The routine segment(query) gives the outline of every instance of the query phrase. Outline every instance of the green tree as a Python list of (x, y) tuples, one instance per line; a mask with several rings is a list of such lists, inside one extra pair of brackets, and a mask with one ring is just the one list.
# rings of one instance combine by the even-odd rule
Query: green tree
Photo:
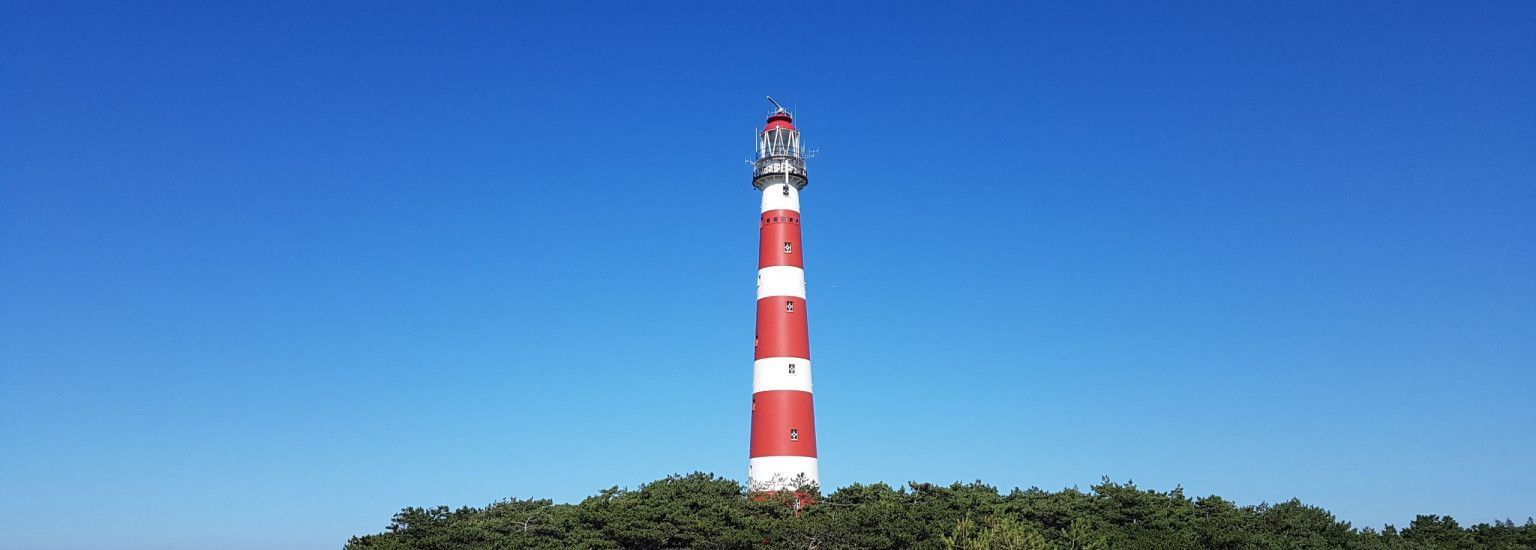
[(1436, 548), (1451, 549), (1472, 549), (1478, 546), (1472, 534), (1460, 528), (1457, 522), (1451, 516), (1419, 515), (1402, 532), (1403, 539)]
[(1037, 530), (1029, 525), (1005, 516), (989, 516), (979, 523), (967, 515), (958, 522), (954, 530), (948, 535), (941, 535), (940, 540), (946, 550), (1047, 550), (1051, 548)]
[(914, 482), (898, 488), (883, 484), (853, 484), (824, 496), (811, 484), (792, 491), (750, 493), (738, 482), (703, 473), (667, 477), (632, 490), (612, 486), (576, 504), (556, 504), (548, 500), (501, 500), (482, 508), (408, 507), (393, 516), (383, 533), (354, 536), (345, 544), (349, 550), (566, 549), (866, 550), (955, 549), (1103, 550), (1113, 548), (1205, 548), (1239, 550), (1337, 548), (1357, 550), (1536, 549), (1536, 522), (1493, 521), (1464, 528), (1449, 516), (1417, 516), (1407, 528), (1357, 529), (1323, 509), (1293, 500), (1274, 505), (1240, 506), (1214, 495), (1191, 500), (1178, 488), (1165, 492), (1104, 480), (1087, 493), (1073, 488), (1052, 492), (1034, 488), (1002, 494), (981, 482), (940, 485)]

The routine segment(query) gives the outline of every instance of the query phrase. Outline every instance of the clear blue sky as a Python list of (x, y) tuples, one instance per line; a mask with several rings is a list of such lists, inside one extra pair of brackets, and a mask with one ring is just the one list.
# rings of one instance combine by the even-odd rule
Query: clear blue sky
[(1524, 2), (1085, 5), (698, 4), (272, 6), (268, 3), (6, 3), (0, 9), (0, 545), (9, 548), (337, 548), (349, 535), (380, 531), (403, 505), (481, 505), (508, 496), (572, 499), (695, 469), (741, 479), (746, 471), (758, 207), (745, 162), (771, 93), (792, 106), (817, 157), (803, 204), (824, 483), (982, 480), (1005, 488), (1087, 486), (1102, 476), (1251, 503), (1300, 497), (1359, 525), (1405, 524), (1417, 513), (1451, 514), (1464, 523), (1536, 516), (1536, 3)]

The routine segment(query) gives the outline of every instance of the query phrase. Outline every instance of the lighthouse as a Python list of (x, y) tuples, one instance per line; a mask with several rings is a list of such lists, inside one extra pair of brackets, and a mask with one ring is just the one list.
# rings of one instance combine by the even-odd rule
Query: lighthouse
[(756, 154), (752, 184), (761, 194), (759, 261), (757, 281), (756, 328), (748, 486), (754, 492), (792, 490), (804, 485), (820, 485), (812, 395), (812, 369), (809, 352), (804, 254), (799, 196), (807, 183), (805, 152), (791, 114), (771, 98), (775, 108), (762, 131), (756, 133)]

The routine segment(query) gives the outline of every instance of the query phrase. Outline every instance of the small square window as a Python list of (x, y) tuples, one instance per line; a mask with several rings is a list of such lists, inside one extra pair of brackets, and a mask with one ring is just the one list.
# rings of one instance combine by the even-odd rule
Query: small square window
[(785, 311), (788, 313), (794, 313), (794, 301), (785, 301)]
[(788, 374), (795, 374), (796, 372), (796, 365), (794, 364), (788, 364), (787, 368)]
[(784, 242), (783, 246), (785, 254), (793, 253), (792, 246), (791, 242)]
[(790, 441), (798, 441), (799, 437), (798, 430), (796, 429), (790, 429)]

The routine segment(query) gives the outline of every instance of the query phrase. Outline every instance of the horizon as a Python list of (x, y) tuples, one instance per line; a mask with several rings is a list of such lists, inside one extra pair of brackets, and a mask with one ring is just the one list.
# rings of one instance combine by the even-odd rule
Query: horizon
[(816, 435), (823, 485), (984, 482), (996, 487), (1086, 487), (1103, 478), (1251, 504), (1301, 499), (1359, 527), (1404, 526), (1417, 514), (1451, 515), (1464, 524), (1536, 517), (1536, 399), (1536, 101), (1536, 3), (1234, 5), (784, 5), (793, 17), (709, 4), (371, 6), (162, 3), (135, 5), (11, 2), (0, 8), (0, 329), (0, 545), (30, 548), (324, 548), (379, 530), (404, 506), (481, 506), (508, 497), (577, 502), (598, 491), (695, 471), (747, 479), (758, 201), (747, 160), (772, 97), (791, 109), (813, 157), (802, 201), (810, 338), (816, 361)]

